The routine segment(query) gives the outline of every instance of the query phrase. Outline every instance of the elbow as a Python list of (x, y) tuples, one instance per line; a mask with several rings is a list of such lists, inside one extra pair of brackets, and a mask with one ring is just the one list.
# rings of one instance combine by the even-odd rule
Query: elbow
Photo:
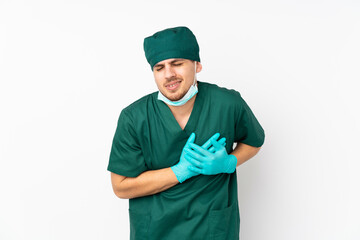
[(259, 150), (260, 152), (261, 147), (255, 147), (254, 150), (254, 155), (258, 154)]
[(131, 190), (127, 180), (127, 177), (123, 176), (113, 173), (111, 173), (111, 178), (113, 191), (116, 196), (121, 199), (130, 199), (131, 197), (129, 193), (131, 192)]
[(134, 192), (131, 187), (126, 184), (119, 184), (119, 186), (113, 188), (114, 193), (118, 198), (123, 199), (131, 199), (136, 197)]
[(127, 190), (122, 186), (119, 186), (115, 187), (114, 185), (113, 189), (114, 193), (118, 198), (123, 199), (128, 199), (132, 198), (130, 192)]
[(115, 195), (119, 198), (122, 199), (130, 199), (130, 197), (125, 193), (121, 191), (116, 191), (114, 190)]

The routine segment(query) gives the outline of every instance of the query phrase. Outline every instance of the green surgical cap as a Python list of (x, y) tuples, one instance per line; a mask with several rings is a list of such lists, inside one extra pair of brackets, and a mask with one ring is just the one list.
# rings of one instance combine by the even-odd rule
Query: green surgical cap
[(199, 51), (199, 47), (195, 36), (189, 28), (185, 27), (177, 27), (173, 28), (169, 28), (155, 33), (155, 34), (144, 39), (144, 49), (146, 58), (150, 65), (152, 70), (156, 63), (167, 59), (174, 58), (180, 58), (192, 60), (200, 62)]

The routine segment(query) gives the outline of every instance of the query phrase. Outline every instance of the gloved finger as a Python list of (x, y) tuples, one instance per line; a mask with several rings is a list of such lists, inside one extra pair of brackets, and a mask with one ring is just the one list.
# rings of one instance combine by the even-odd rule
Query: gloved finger
[[(208, 157), (210, 153), (206, 150), (199, 146), (193, 143), (191, 143), (190, 142), (189, 147), (192, 149), (196, 152), (206, 157), (207, 155)], [(215, 141), (216, 143), (216, 140), (212, 140), (210, 141)]]
[[(193, 158), (194, 158), (199, 161), (204, 161), (205, 159), (205, 157), (191, 149), (192, 148), (185, 148), (184, 150), (187, 155)], [(207, 151), (205, 150), (201, 149), (204, 151)]]
[(188, 169), (193, 172), (199, 174), (203, 174), (203, 170), (195, 167), (193, 166), (188, 166)]
[(225, 137), (221, 138), (218, 142), (220, 144), (224, 146), (226, 146), (226, 138)]
[[(217, 142), (219, 143), (223, 146), (225, 147), (226, 145), (226, 138), (222, 138)], [(211, 151), (209, 152), (214, 153), (216, 150), (214, 146), (213, 146), (207, 151)]]
[(202, 148), (207, 150), (211, 145), (211, 139), (217, 140), (219, 138), (220, 134), (221, 133), (217, 133), (215, 134), (211, 137), (201, 146)]
[(212, 146), (208, 151), (211, 153), (215, 153), (215, 148)]
[(191, 133), (191, 134), (187, 141), (185, 146), (189, 144), (190, 143), (194, 143), (195, 137), (195, 133)]
[(198, 161), (195, 159), (186, 154), (184, 155), (186, 156), (184, 156), (186, 160), (194, 166), (198, 168), (202, 168), (202, 165), (200, 161)]
[(224, 148), (224, 146), (218, 142), (216, 141), (211, 141), (213, 146), (214, 146), (215, 150), (217, 151), (218, 150), (222, 150), (220, 149)]

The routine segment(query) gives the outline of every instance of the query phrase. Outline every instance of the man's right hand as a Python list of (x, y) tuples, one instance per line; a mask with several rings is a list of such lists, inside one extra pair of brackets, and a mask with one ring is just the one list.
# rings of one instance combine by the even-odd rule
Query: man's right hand
[(171, 168), (179, 182), (181, 183), (194, 176), (198, 175), (198, 174), (189, 170), (188, 167), (192, 165), (185, 159), (185, 154), (184, 149), (189, 148), (189, 144), (192, 143), (194, 143), (195, 137), (195, 133), (192, 133), (188, 139), (182, 151), (179, 162), (175, 165), (171, 167)]

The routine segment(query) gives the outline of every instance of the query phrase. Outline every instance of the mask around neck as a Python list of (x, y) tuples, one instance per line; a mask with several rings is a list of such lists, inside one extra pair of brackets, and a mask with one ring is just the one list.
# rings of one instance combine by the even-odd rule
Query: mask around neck
[(158, 100), (160, 100), (164, 102), (169, 105), (174, 106), (181, 106), (185, 104), (187, 102), (196, 94), (197, 94), (198, 90), (197, 85), (195, 80), (193, 86), (192, 84), (188, 91), (184, 96), (183, 98), (177, 101), (172, 101), (167, 98), (159, 91), (158, 94)]

